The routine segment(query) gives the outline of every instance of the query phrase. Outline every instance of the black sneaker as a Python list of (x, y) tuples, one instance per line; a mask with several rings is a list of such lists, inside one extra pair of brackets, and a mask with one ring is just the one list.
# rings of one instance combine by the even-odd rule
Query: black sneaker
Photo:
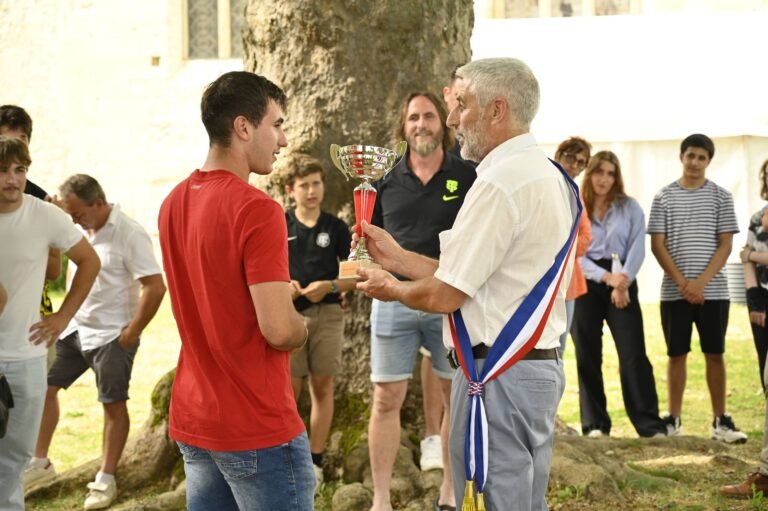
[(673, 416), (666, 412), (661, 418), (667, 429), (667, 436), (680, 436), (682, 433), (682, 424), (680, 416)]
[(711, 438), (717, 440), (722, 441), (729, 444), (734, 443), (738, 444), (745, 443), (748, 439), (747, 435), (736, 428), (734, 423), (730, 415), (724, 414), (723, 416), (717, 417), (713, 420), (711, 433)]

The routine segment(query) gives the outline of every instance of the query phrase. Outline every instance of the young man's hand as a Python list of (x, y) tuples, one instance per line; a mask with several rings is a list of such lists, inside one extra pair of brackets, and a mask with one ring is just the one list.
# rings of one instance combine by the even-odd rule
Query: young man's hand
[(302, 294), (302, 289), (300, 284), (299, 281), (294, 280), (290, 280), (290, 289), (291, 297), (294, 301), (299, 298)]
[(690, 303), (695, 304), (701, 304), (705, 302), (704, 291), (706, 284), (701, 282), (698, 278), (693, 280), (686, 281), (685, 285), (681, 289), (681, 293), (683, 294), (683, 298)]
[(47, 348), (55, 343), (69, 323), (70, 318), (58, 312), (50, 315), (43, 316), (39, 322), (33, 324), (30, 328), (30, 333), (29, 340), (33, 345), (45, 344)]
[(301, 294), (313, 303), (319, 303), (327, 295), (331, 288), (330, 282), (326, 280), (316, 281), (311, 283), (302, 290)]

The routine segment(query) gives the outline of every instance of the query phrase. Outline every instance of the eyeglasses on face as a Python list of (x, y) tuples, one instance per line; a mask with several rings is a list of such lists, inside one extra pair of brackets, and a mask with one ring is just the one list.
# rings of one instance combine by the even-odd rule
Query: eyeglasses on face
[(576, 155), (569, 153), (563, 153), (563, 160), (569, 165), (577, 164), (577, 168), (581, 170), (585, 168), (588, 162), (587, 160)]

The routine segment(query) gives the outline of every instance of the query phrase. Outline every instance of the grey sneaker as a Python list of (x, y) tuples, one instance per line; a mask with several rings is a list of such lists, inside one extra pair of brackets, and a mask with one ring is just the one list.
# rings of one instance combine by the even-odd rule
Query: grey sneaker
[(682, 422), (680, 416), (673, 416), (666, 412), (661, 418), (663, 422), (667, 428), (667, 436), (678, 436), (682, 435)]
[(740, 431), (735, 425), (730, 415), (724, 414), (723, 416), (717, 417), (713, 420), (711, 433), (711, 438), (717, 440), (730, 444), (739, 444), (746, 443), (748, 438), (746, 434)]
[(56, 471), (49, 459), (46, 464), (42, 466), (40, 466), (32, 461), (28, 464), (23, 474), (23, 484), (26, 489), (34, 485), (42, 484), (52, 480), (56, 477)]

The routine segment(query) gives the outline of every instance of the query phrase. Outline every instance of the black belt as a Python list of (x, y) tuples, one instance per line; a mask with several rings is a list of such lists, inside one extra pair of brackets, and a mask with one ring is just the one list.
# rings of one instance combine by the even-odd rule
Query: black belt
[[(559, 357), (558, 352), (558, 348), (542, 349), (536, 349), (534, 348), (527, 353), (521, 360), (557, 360)], [(472, 347), (473, 356), (475, 360), (484, 359), (488, 357), (490, 351), (490, 347), (484, 344), (480, 344)], [(447, 358), (452, 368), (457, 369), (460, 365), (454, 349), (448, 350)]]

